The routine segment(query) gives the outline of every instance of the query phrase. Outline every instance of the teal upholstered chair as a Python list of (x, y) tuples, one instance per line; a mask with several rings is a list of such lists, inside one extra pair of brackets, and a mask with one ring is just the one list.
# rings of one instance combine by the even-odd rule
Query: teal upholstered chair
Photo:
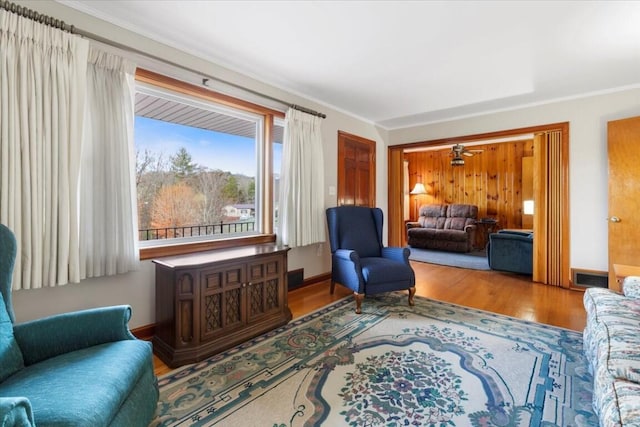
[(147, 427), (154, 415), (158, 398), (157, 382), (154, 374), (151, 347), (149, 343), (136, 339), (127, 327), (131, 312), (130, 306), (115, 306), (62, 314), (23, 323), (16, 325), (11, 299), (11, 282), (16, 253), (16, 241), (12, 232), (0, 223), (0, 426), (7, 426), (142, 426)]

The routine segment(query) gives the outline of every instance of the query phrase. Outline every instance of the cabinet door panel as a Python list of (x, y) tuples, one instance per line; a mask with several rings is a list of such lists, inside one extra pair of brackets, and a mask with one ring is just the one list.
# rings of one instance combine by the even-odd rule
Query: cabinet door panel
[(250, 278), (248, 289), (248, 321), (250, 322), (262, 316), (264, 316), (281, 309), (283, 302), (281, 294), (284, 288), (282, 281), (284, 264), (282, 256), (274, 256), (260, 259), (248, 264), (248, 273)]
[(196, 298), (196, 284), (193, 276), (190, 272), (186, 272), (177, 278), (177, 294), (176, 296), (178, 305), (176, 314), (177, 320), (176, 324), (178, 328), (177, 331), (176, 344), (179, 346), (190, 346), (197, 338), (197, 333), (195, 333), (196, 321), (195, 317), (197, 314), (194, 308), (194, 302)]
[(201, 326), (202, 334), (202, 340), (204, 341), (208, 338), (215, 336), (217, 332), (221, 331), (223, 327), (222, 308), (222, 303), (223, 293), (215, 293), (208, 295), (204, 295), (202, 301), (203, 305), (202, 312), (203, 321)]
[(248, 289), (249, 301), (248, 305), (249, 317), (250, 320), (255, 319), (254, 318), (263, 314), (265, 310), (264, 301), (264, 283), (260, 282), (255, 283), (251, 282)]
[(222, 265), (216, 268), (202, 270), (201, 275), (201, 338), (203, 342), (216, 338), (234, 329), (243, 327), (246, 322), (246, 317), (243, 299), (245, 280), (245, 264), (235, 264)]

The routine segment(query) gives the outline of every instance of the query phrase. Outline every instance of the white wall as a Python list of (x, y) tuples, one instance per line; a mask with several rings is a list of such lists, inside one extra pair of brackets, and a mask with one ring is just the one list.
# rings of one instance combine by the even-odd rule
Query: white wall
[(608, 239), (606, 218), (608, 205), (607, 122), (640, 115), (640, 88), (623, 91), (535, 106), (507, 112), (494, 113), (476, 117), (389, 131), (389, 141), (391, 145), (512, 129), (563, 122), (569, 122), (570, 165), (570, 234), (571, 268), (608, 271), (607, 249)]
[[(337, 131), (341, 130), (377, 141), (377, 205), (387, 210), (387, 143), (396, 144), (496, 131), (566, 121), (570, 121), (570, 174), (571, 266), (577, 268), (607, 270), (607, 195), (606, 122), (611, 120), (640, 115), (640, 93), (638, 89), (526, 108), (514, 111), (489, 114), (483, 116), (386, 132), (365, 121), (273, 87), (206, 61), (168, 47), (91, 17), (52, 1), (16, 1), (21, 5), (63, 20), (80, 28), (117, 42), (230, 81), (269, 95), (324, 112), (328, 117), (323, 122), (325, 173), (325, 203), (327, 207), (336, 205), (336, 196), (328, 196), (328, 186), (337, 186)], [(139, 271), (114, 277), (87, 280), (80, 283), (54, 288), (14, 292), (14, 307), (19, 322), (51, 314), (85, 308), (115, 304), (130, 304), (133, 308), (132, 328), (154, 323), (154, 269), (151, 261), (143, 261)], [(304, 268), (306, 279), (330, 271), (330, 260), (328, 244), (290, 250), (289, 269)]]
[[(377, 181), (377, 198), (379, 206), (386, 207), (386, 133), (375, 128), (372, 124), (339, 111), (262, 83), (214, 64), (155, 42), (51, 1), (16, 1), (21, 5), (64, 21), (77, 27), (121, 44), (211, 75), (217, 76), (232, 82), (268, 95), (323, 112), (328, 116), (323, 122), (325, 174), (325, 199), (327, 207), (336, 205), (336, 196), (328, 196), (328, 186), (337, 186), (337, 134), (339, 130), (377, 141)], [(25, 321), (52, 314), (87, 308), (117, 304), (130, 304), (133, 309), (133, 317), (129, 326), (134, 328), (155, 323), (154, 267), (151, 261), (142, 261), (139, 271), (119, 276), (86, 280), (78, 284), (71, 284), (60, 287), (14, 292), (14, 308), (18, 321)], [(306, 279), (330, 271), (330, 256), (327, 244), (295, 249), (289, 251), (289, 270), (304, 268)], [(155, 72), (164, 70), (149, 68)]]

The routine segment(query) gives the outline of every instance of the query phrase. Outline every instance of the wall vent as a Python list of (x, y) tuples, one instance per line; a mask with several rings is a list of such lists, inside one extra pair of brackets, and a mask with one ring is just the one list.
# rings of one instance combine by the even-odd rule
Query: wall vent
[(574, 286), (583, 287), (593, 287), (608, 288), (608, 272), (604, 271), (582, 270), (576, 269), (572, 269), (572, 281)]
[(287, 273), (287, 278), (288, 290), (295, 289), (302, 286), (304, 281), (304, 269), (302, 268), (300, 269), (292, 270)]

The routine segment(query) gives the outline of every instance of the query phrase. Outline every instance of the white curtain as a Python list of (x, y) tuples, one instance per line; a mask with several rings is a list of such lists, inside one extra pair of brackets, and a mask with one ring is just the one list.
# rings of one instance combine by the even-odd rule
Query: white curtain
[(135, 83), (134, 76), (136, 65), (118, 56), (91, 47), (89, 54), (89, 63), (87, 73), (87, 98), (83, 141), (80, 195), (80, 235), (81, 279), (127, 272), (137, 268), (139, 259), (137, 244), (137, 215), (134, 186), (134, 142), (133, 138)]
[(121, 273), (134, 269), (138, 265), (136, 204), (134, 199), (133, 126), (134, 66), (115, 56), (89, 48), (89, 42), (79, 37), (0, 9), (0, 222), (12, 229), (18, 243), (18, 255), (14, 272), (13, 289), (30, 289), (75, 283), (85, 278)]
[(279, 231), (278, 238), (281, 243), (293, 248), (318, 243), (325, 241), (324, 186), (324, 167), (321, 130), (321, 118), (290, 108), (286, 114), (282, 156), (279, 219)]
[(17, 236), (18, 250), (13, 285), (13, 289), (27, 289), (76, 282), (80, 280), (78, 233), (78, 184), (81, 149), (82, 121), (85, 95), (88, 42), (78, 37), (0, 9), (0, 221), (12, 229)]

